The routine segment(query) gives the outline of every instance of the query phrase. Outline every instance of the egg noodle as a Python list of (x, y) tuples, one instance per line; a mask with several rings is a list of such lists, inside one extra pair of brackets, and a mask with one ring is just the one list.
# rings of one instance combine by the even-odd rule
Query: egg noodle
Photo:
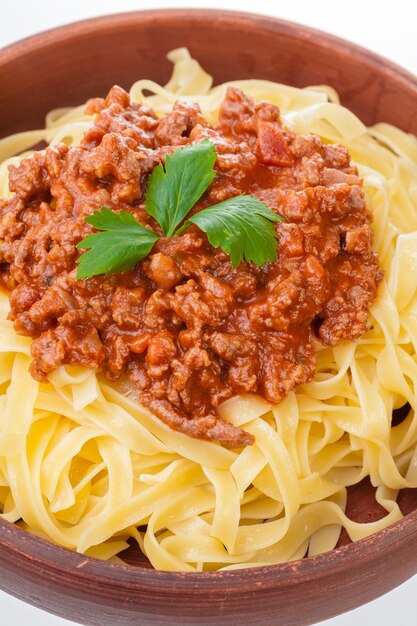
[[(129, 93), (133, 102), (146, 101), (159, 116), (171, 110), (176, 99), (198, 102), (207, 121), (214, 125), (227, 85), (234, 85), (256, 100), (268, 100), (280, 107), (285, 125), (297, 133), (317, 133), (323, 141), (344, 144), (363, 177), (367, 206), (372, 213), (375, 244), (385, 276), (370, 316), (370, 330), (356, 342), (319, 349), (316, 376), (275, 406), (256, 396), (236, 396), (220, 406), (221, 417), (255, 435), (256, 443), (243, 449), (227, 449), (215, 443), (192, 439), (167, 427), (136, 401), (134, 391), (125, 383), (109, 383), (100, 373), (78, 366), (61, 366), (42, 384), (28, 374), (31, 339), (16, 334), (8, 318), (8, 296), (0, 296), (0, 505), (1, 517), (62, 546), (117, 563), (132, 537), (157, 570), (202, 571), (248, 567), (279, 563), (334, 549), (342, 528), (356, 541), (388, 526), (403, 517), (396, 500), (400, 488), (417, 488), (417, 222), (417, 139), (385, 123), (366, 128), (353, 113), (339, 105), (336, 92), (328, 86), (317, 86), (299, 89), (263, 80), (241, 80), (212, 87), (212, 79), (183, 48), (167, 55), (174, 64), (172, 76), (165, 88), (147, 79), (136, 82)], [(45, 129), (17, 134), (0, 141), (0, 197), (10, 197), (7, 165), (17, 163), (31, 152), (15, 155), (39, 142), (78, 144), (94, 119), (82, 107), (54, 110), (47, 115)], [(353, 522), (345, 514), (348, 487), (368, 477), (376, 489), (375, 498), (387, 513), (382, 519), (368, 523)], [(393, 410), (408, 405), (408, 414), (399, 425), (391, 426)]]

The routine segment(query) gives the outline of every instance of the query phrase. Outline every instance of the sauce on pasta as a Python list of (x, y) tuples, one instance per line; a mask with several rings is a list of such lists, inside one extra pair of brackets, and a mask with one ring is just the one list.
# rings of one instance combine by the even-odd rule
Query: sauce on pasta
[[(219, 122), (214, 126), (207, 122), (196, 103), (178, 102), (160, 119), (144, 104), (130, 103), (128, 93), (114, 86), (106, 98), (91, 101), (86, 111), (97, 118), (78, 146), (56, 145), (10, 166), (10, 189), (15, 196), (0, 203), (1, 251), (0, 279), (10, 290), (11, 314), (16, 332), (33, 338), (31, 373), (40, 382), (63, 363), (104, 370), (107, 379), (115, 381), (126, 374), (140, 391), (139, 399), (170, 427), (193, 436), (237, 447), (253, 443), (253, 436), (222, 419), (216, 410), (221, 401), (241, 393), (258, 393), (271, 403), (279, 403), (295, 386), (311, 380), (316, 368), (316, 349), (323, 343), (334, 347), (342, 341), (358, 339), (368, 327), (368, 313), (383, 274), (372, 246), (373, 237), (361, 180), (344, 146), (323, 143), (317, 136), (294, 133), (283, 126), (278, 107), (266, 101), (256, 102), (236, 87), (229, 87), (219, 109)], [(148, 174), (176, 148), (209, 139), (216, 148), (215, 178), (192, 212), (241, 194), (252, 194), (285, 219), (277, 225), (278, 261), (261, 266), (244, 261), (234, 270), (226, 253), (211, 246), (205, 234), (194, 225), (180, 236), (159, 238), (150, 255), (126, 273), (76, 280), (76, 259), (82, 252), (75, 247), (93, 229), (84, 218), (102, 206), (132, 213), (138, 222), (162, 233), (159, 226), (143, 207)]]

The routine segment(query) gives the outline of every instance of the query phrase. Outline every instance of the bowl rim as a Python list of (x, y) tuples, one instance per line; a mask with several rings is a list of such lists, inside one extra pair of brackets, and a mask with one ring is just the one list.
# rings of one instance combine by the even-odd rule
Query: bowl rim
[[(206, 587), (219, 592), (227, 581), (229, 589), (240, 592), (252, 590), (261, 584), (263, 589), (290, 586), (296, 577), (299, 583), (312, 577), (318, 580), (338, 571), (343, 560), (344, 567), (355, 566), (364, 554), (375, 559), (382, 550), (397, 549), (401, 543), (407, 544), (411, 537), (417, 538), (417, 509), (388, 527), (367, 537), (322, 554), (286, 563), (215, 572), (174, 572), (144, 567), (110, 563), (67, 549), (34, 535), (0, 517), (0, 563), (3, 553), (13, 559), (13, 553), (17, 553), (32, 567), (40, 563), (47, 567), (48, 577), (61, 573), (78, 583), (93, 577), (117, 588), (136, 590), (151, 589), (156, 592), (167, 588), (167, 583), (175, 586), (176, 591), (184, 591), (196, 595), (201, 593), (201, 583), (204, 578)], [(189, 19), (220, 19), (224, 22), (237, 21), (243, 25), (254, 24), (277, 33), (284, 32), (298, 39), (311, 40), (319, 38), (321, 45), (353, 55), (376, 68), (383, 66), (386, 73), (397, 81), (401, 80), (408, 88), (413, 87), (417, 91), (417, 76), (393, 62), (363, 47), (344, 39), (308, 26), (262, 14), (230, 10), (169, 8), (141, 10), (110, 14), (73, 22), (40, 32), (0, 48), (0, 70), (9, 63), (55, 43), (69, 40), (78, 35), (85, 35), (114, 24), (121, 28), (140, 16), (156, 22), (163, 20), (168, 15), (180, 19), (185, 16)]]
[(4, 519), (0, 519), (0, 561), (3, 550), (11, 556), (16, 553), (33, 567), (39, 562), (45, 567), (49, 577), (64, 574), (74, 581), (89, 580), (93, 577), (117, 588), (148, 589), (150, 585), (154, 592), (166, 589), (168, 583), (175, 585), (175, 589), (197, 594), (201, 593), (202, 580), (210, 590), (219, 591), (227, 583), (229, 591), (249, 591), (261, 583), (263, 590), (290, 585), (296, 580), (300, 584), (313, 578), (317, 581), (321, 578), (328, 579), (332, 572), (339, 573), (342, 561), (344, 568), (355, 567), (364, 554), (376, 561), (380, 552), (397, 551), (401, 544), (407, 544), (409, 539), (417, 537), (417, 509), (387, 527), (364, 538), (318, 555), (304, 558), (296, 561), (232, 570), (208, 572), (175, 572), (125, 564), (118, 564), (105, 561), (67, 549), (35, 535)]
[(101, 27), (105, 27), (112, 22), (121, 27), (125, 24), (130, 24), (135, 17), (141, 16), (156, 22), (168, 15), (179, 18), (183, 17), (199, 19), (203, 18), (210, 19), (216, 18), (225, 21), (233, 20), (244, 24), (257, 23), (264, 28), (286, 33), (299, 38), (308, 40), (319, 38), (322, 45), (355, 55), (358, 59), (362, 58), (377, 68), (383, 65), (387, 73), (409, 85), (411, 82), (417, 90), (417, 76), (400, 65), (362, 46), (343, 38), (315, 28), (291, 21), (264, 14), (223, 9), (195, 8), (167, 8), (165, 9), (147, 9), (112, 13), (71, 22), (36, 33), (18, 40), (0, 48), (0, 68), (23, 54), (27, 55), (40, 48), (51, 45), (56, 41), (69, 40), (75, 35), (87, 35)]

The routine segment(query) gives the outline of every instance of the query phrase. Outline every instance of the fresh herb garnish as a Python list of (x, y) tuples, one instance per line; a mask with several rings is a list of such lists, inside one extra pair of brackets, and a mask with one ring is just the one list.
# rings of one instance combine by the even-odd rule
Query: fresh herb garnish
[[(145, 198), (145, 209), (159, 224), (165, 236), (177, 236), (193, 223), (207, 234), (209, 242), (229, 254), (232, 265), (235, 269), (243, 259), (259, 265), (275, 261), (277, 245), (274, 223), (283, 219), (252, 195), (241, 195), (209, 207), (193, 215), (181, 225), (187, 215), (209, 186), (216, 174), (213, 166), (217, 156), (213, 143), (206, 140), (200, 143), (186, 146), (167, 156), (165, 166), (158, 165), (148, 177), (148, 188)], [(133, 215), (123, 210), (117, 213), (103, 206), (101, 210), (84, 219), (100, 232), (90, 234), (77, 244), (78, 248), (88, 249), (78, 260), (77, 279), (89, 278), (95, 275), (126, 271), (148, 255), (160, 235), (139, 224)]]
[(230, 256), (231, 265), (235, 268), (244, 260), (259, 265), (276, 261), (277, 255), (277, 235), (273, 223), (283, 220), (262, 202), (250, 195), (239, 195), (205, 209), (191, 216), (177, 232), (179, 234), (188, 227), (191, 223), (196, 225), (207, 234), (209, 242), (215, 247), (219, 247)]
[(174, 235), (176, 229), (209, 186), (215, 176), (215, 172), (213, 168), (217, 155), (212, 142), (205, 140), (200, 143), (187, 146), (166, 157), (165, 168), (160, 164), (153, 170), (148, 180), (148, 188), (145, 198), (146, 210), (160, 225), (164, 236), (168, 237)]
[(84, 220), (101, 232), (90, 234), (77, 244), (77, 248), (85, 248), (90, 249), (79, 257), (78, 264), (77, 279), (89, 278), (95, 275), (126, 271), (148, 255), (158, 237), (155, 232), (139, 224), (133, 215), (123, 210), (117, 213), (103, 206), (101, 212), (96, 211)]

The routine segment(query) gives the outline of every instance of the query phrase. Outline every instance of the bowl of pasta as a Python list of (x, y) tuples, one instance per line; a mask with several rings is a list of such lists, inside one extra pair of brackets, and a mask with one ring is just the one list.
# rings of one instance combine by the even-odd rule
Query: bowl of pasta
[(391, 63), (352, 44), (308, 28), (257, 15), (223, 11), (175, 9), (138, 12), (97, 18), (42, 33), (0, 51), (0, 475), (0, 588), (28, 602), (81, 624), (266, 624), (303, 626), (342, 613), (385, 593), (417, 572), (417, 423), (415, 413), (417, 381), (417, 79)]

